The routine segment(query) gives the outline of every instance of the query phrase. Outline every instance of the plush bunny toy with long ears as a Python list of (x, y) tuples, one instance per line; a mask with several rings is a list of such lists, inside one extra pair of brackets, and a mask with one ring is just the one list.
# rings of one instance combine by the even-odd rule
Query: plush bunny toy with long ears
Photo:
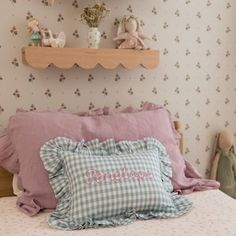
[(233, 134), (228, 131), (222, 131), (221, 133), (217, 135), (216, 148), (213, 158), (212, 163), (211, 174), (211, 178), (220, 182), (221, 186), (220, 185), (220, 190), (221, 190), (230, 196), (236, 199), (236, 159), (234, 150), (233, 141), (234, 139)]
[(132, 16), (124, 16), (119, 25), (117, 35), (113, 40), (117, 42), (118, 44), (118, 48), (121, 49), (147, 49), (144, 42), (145, 39), (151, 39), (145, 35), (141, 30), (139, 21), (136, 17), (131, 15)]

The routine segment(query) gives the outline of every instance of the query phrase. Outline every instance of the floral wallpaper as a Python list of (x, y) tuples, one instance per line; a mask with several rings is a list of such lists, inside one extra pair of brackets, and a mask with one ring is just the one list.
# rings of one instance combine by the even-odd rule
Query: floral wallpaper
[(236, 84), (235, 80), (236, 70), (236, 3), (232, 0), (223, 0), (219, 1), (209, 0), (150, 0), (146, 1), (138, 0), (119, 1), (111, 0), (104, 1), (111, 8), (111, 13), (100, 26), (102, 37), (101, 47), (116, 47), (112, 39), (116, 35), (117, 23), (124, 14), (132, 14), (140, 18), (144, 32), (152, 38), (146, 42), (149, 47), (160, 50), (161, 54), (161, 64), (156, 70), (146, 70), (142, 68), (130, 71), (123, 68), (108, 70), (99, 67), (95, 69), (86, 71), (76, 66), (69, 70), (60, 70), (53, 67), (43, 70), (37, 70), (22, 64), (21, 57), (21, 48), (27, 45), (30, 41), (26, 26), (28, 20), (34, 15), (46, 27), (56, 32), (64, 31), (67, 36), (67, 47), (87, 47), (86, 34), (88, 27), (79, 21), (82, 8), (93, 1), (77, 0), (56, 0), (53, 7), (49, 7), (46, 0), (5, 0), (0, 2), (1, 13), (0, 18), (0, 78), (0, 126), (4, 127), (7, 123), (9, 117), (15, 113), (16, 108), (20, 107), (31, 110), (64, 109), (71, 111), (80, 111), (89, 110), (104, 106), (108, 106), (115, 110), (119, 110), (129, 105), (140, 107), (146, 101), (162, 104), (172, 112), (173, 118), (182, 122), (185, 139), (185, 157), (204, 175), (208, 175), (214, 137), (217, 132), (226, 128), (232, 131), (236, 135)]

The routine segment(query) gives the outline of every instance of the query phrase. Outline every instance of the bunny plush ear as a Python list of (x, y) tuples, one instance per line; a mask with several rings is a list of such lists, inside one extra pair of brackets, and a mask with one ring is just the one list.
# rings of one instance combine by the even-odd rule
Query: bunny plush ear
[(54, 4), (54, 0), (48, 0), (49, 5), (52, 6)]
[(233, 144), (231, 148), (232, 149), (230, 149), (235, 156), (235, 150)]
[(213, 145), (212, 158), (211, 162), (212, 162), (216, 154), (218, 149), (219, 149), (219, 143), (220, 133), (216, 133), (218, 134), (215, 136), (214, 144)]
[(135, 17), (135, 19), (137, 23), (137, 31), (140, 32), (142, 31), (139, 20)]
[(124, 16), (122, 20), (120, 21), (117, 32), (117, 35), (119, 35), (123, 33), (125, 33), (125, 23), (127, 19), (127, 16)]

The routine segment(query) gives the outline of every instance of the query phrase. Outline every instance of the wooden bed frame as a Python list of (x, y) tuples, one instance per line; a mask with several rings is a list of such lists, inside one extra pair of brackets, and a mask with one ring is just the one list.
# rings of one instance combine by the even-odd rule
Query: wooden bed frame
[(181, 130), (181, 123), (178, 121), (174, 121), (174, 125), (176, 130), (180, 135), (179, 148), (182, 155), (184, 152), (184, 145), (183, 134)]
[(0, 197), (8, 196), (12, 196), (13, 195), (12, 182), (13, 177), (12, 174), (11, 174), (4, 169), (0, 167)]
[[(2, 168), (0, 166), (0, 186), (1, 184), (0, 191), (0, 197), (7, 196), (11, 196), (15, 194), (13, 194), (12, 183), (13, 175), (8, 172)], [(179, 146), (181, 154), (183, 154), (183, 136), (181, 130), (181, 123), (178, 121), (174, 121), (174, 125), (176, 130), (181, 136)]]

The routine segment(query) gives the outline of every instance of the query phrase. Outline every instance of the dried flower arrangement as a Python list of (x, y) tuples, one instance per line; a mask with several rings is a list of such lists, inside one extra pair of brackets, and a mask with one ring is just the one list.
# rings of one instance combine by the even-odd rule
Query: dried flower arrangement
[(81, 18), (82, 22), (86, 23), (89, 27), (93, 28), (97, 28), (102, 20), (103, 19), (108, 15), (110, 11), (107, 7), (105, 3), (96, 3), (95, 5), (84, 8), (82, 15), (81, 13)]

